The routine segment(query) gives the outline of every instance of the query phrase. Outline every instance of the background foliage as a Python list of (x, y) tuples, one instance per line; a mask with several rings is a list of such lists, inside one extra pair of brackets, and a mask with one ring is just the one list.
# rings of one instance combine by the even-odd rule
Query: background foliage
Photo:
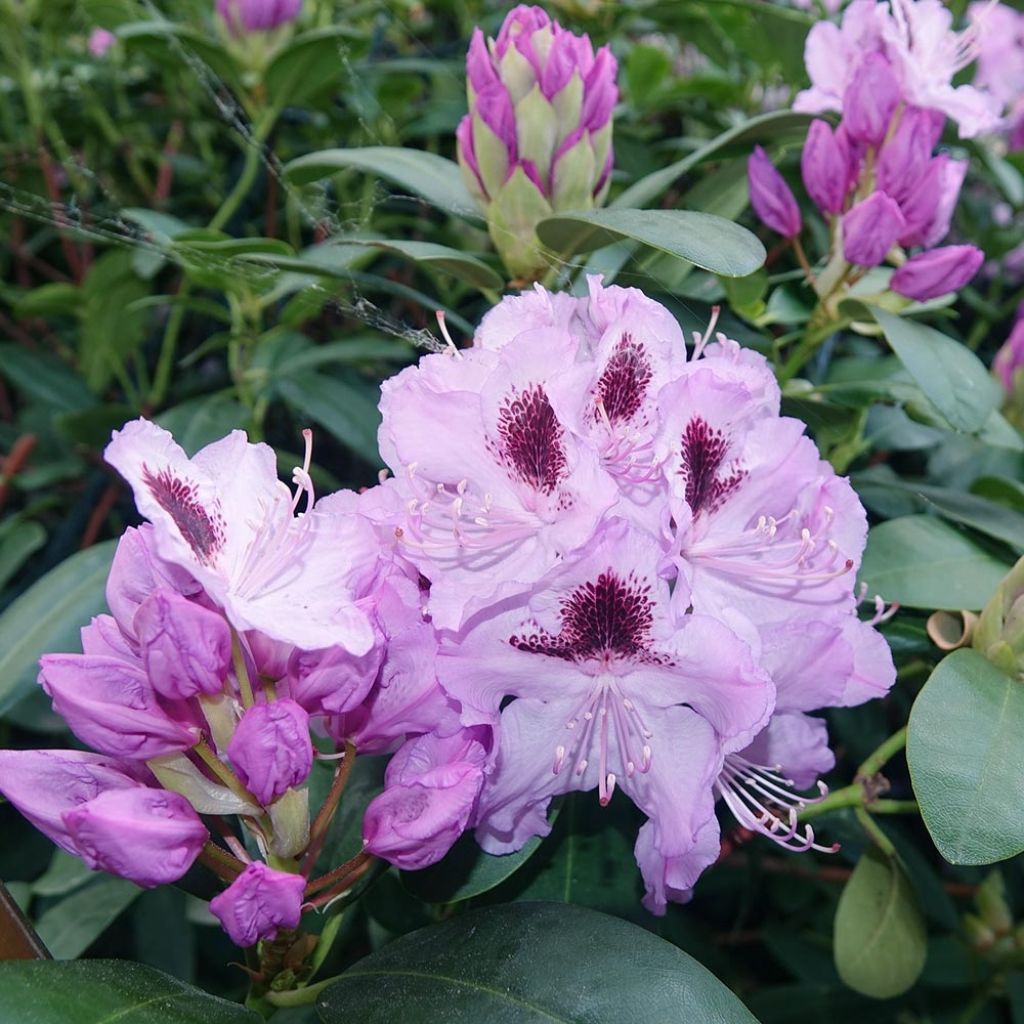
[[(465, 109), (463, 59), (473, 25), (495, 29), (505, 9), (472, 0), (308, 0), (302, 31), (257, 79), (214, 31), (206, 0), (0, 0), (0, 514), (0, 746), (62, 746), (70, 741), (34, 682), (40, 652), (75, 649), (79, 626), (101, 609), (113, 538), (137, 518), (128, 492), (100, 457), (111, 430), (142, 413), (170, 429), (190, 452), (237, 426), (275, 446), (284, 470), (296, 463), (301, 428), (317, 427), (315, 479), (322, 489), (375, 481), (378, 382), (437, 343), (433, 314), (441, 308), (454, 335), (465, 336), (507, 284), (452, 165), (453, 131)], [(693, 902), (657, 920), (643, 911), (631, 850), (635, 811), (623, 800), (565, 799), (552, 836), (514, 857), (483, 861), (465, 839), (439, 870), (378, 876), (361, 901), (328, 926), (341, 929), (321, 976), (361, 963), (313, 1007), (279, 1011), (284, 1024), (378, 1014), (407, 998), (410, 1020), (432, 1020), (500, 968), (503, 936), (516, 935), (530, 998), (561, 1014), (566, 982), (598, 993), (590, 1020), (604, 1020), (600, 992), (645, 993), (645, 972), (678, 971), (681, 985), (637, 1020), (687, 1020), (687, 997), (704, 1020), (750, 1020), (681, 950), (734, 990), (759, 1020), (1024, 1021), (1024, 937), (1014, 920), (1024, 909), (1024, 698), (1019, 686), (970, 651), (945, 661), (910, 718), (915, 699), (942, 656), (924, 630), (933, 609), (981, 609), (1024, 546), (1024, 440), (998, 411), (1001, 396), (985, 370), (1024, 292), (1000, 261), (1022, 238), (1024, 160), (948, 137), (972, 162), (954, 233), (985, 248), (989, 267), (953, 306), (932, 305), (915, 320), (851, 309), (858, 329), (834, 335), (785, 394), (786, 412), (804, 418), (826, 458), (853, 480), (875, 524), (862, 575), (869, 588), (904, 608), (884, 629), (896, 655), (900, 680), (889, 699), (827, 716), (838, 756), (832, 789), (856, 793), (821, 813), (814, 827), (839, 853), (794, 857), (734, 830), (721, 863), (702, 878)], [(703, 328), (713, 302), (729, 302), (722, 326), (734, 338), (770, 354), (801, 330), (811, 311), (788, 253), (771, 249), (765, 269), (720, 265), (728, 240), (692, 218), (667, 233), (626, 212), (637, 206), (715, 214), (755, 227), (747, 208), (746, 157), (758, 142), (790, 173), (808, 121), (786, 109), (804, 79), (802, 45), (815, 14), (759, 0), (561, 1), (557, 13), (567, 25), (613, 45), (621, 67), (612, 204), (624, 219), (598, 230), (569, 216), (547, 222), (541, 238), (565, 257), (561, 284), (581, 281), (584, 270), (640, 287), (671, 307), (687, 330)], [(125, 1002), (162, 998), (150, 1020), (251, 1021), (251, 1012), (211, 1001), (197, 1017), (176, 1015), (184, 982), (232, 1000), (246, 988), (234, 951), (191, 886), (143, 892), (128, 882), (92, 873), (0, 806), (0, 874), (56, 959), (129, 958), (132, 970), (64, 964), (57, 984), (0, 964), (0, 989), (18, 1021), (45, 1020), (45, 991), (76, 991), (75, 1019), (84, 1021), (105, 969)], [(357, 841), (359, 809), (379, 785), (379, 764), (360, 762), (334, 848)], [(924, 814), (865, 817), (858, 771), (904, 811), (917, 792)], [(416, 994), (387, 972), (408, 962), (462, 981)], [(445, 946), (479, 925), (478, 955), (443, 964)], [(89, 56), (85, 40), (96, 25), (115, 30), (119, 41), (103, 60)], [(949, 734), (962, 739), (962, 758), (942, 758)], [(891, 761), (870, 757), (894, 733)], [(910, 770), (899, 748), (910, 720)], [(444, 932), (401, 938), (436, 921)], [(562, 915), (536, 901), (574, 905)]]

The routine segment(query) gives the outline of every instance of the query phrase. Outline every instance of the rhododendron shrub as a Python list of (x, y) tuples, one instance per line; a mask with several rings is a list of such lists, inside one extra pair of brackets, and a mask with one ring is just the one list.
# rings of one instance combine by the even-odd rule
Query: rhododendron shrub
[(1018, 1), (875, 0), (652, 4), (247, 0), (5, 5), (1, 18), (0, 338), (0, 1024), (454, 1021), (782, 1024), (823, 1019), (1008, 1022), (1019, 1016), (1024, 680), (1024, 309), (1023, 14)]

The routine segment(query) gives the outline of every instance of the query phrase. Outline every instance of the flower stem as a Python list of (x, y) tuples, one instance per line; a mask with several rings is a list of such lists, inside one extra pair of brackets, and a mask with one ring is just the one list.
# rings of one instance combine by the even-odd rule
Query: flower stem
[[(349, 876), (357, 873), (361, 875), (364, 865), (368, 866), (374, 859), (373, 855), (362, 850), (352, 858), (330, 872), (314, 880), (308, 884), (305, 893), (307, 899), (311, 896), (333, 886), (336, 882), (347, 881)], [(319, 905), (319, 901), (315, 901), (314, 905)]]
[(299, 1007), (313, 1003), (320, 992), (338, 980), (335, 976), (316, 983), (300, 988), (280, 992), (268, 991), (263, 997), (266, 1001), (279, 1008)]
[(216, 844), (212, 840), (208, 840), (201, 851), (198, 858), (199, 862), (208, 868), (222, 880), (230, 883), (244, 870), (245, 864)]
[(259, 802), (255, 797), (242, 783), (234, 773), (221, 760), (205, 740), (201, 739), (193, 748), (196, 753), (218, 778), (237, 796), (244, 801), (255, 806), (259, 806)]
[(881, 744), (861, 765), (857, 772), (858, 776), (866, 777), (878, 773), (885, 764), (896, 754), (906, 746), (908, 728), (904, 726)]
[(239, 637), (236, 631), (232, 627), (232, 660), (241, 695), (241, 702), (244, 708), (248, 709), (254, 706), (255, 702), (253, 691)]
[(315, 866), (316, 860), (322, 848), (331, 822), (352, 770), (356, 754), (356, 746), (350, 741), (346, 741), (344, 755), (336, 770), (331, 787), (311, 826), (310, 839), (303, 861), (304, 873), (308, 876)]

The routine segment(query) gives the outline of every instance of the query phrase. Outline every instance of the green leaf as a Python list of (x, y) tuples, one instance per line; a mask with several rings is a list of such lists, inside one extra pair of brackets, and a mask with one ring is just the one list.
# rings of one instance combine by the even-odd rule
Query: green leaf
[(332, 85), (346, 69), (346, 59), (353, 57), (351, 42), (365, 40), (361, 33), (346, 25), (328, 25), (296, 36), (274, 56), (264, 75), (264, 84), (268, 94), (279, 108), (285, 105), (302, 103)]
[(1001, 388), (981, 362), (967, 347), (932, 328), (904, 317), (897, 316), (872, 306), (871, 313), (883, 331), (893, 350), (922, 390), (953, 429), (961, 432), (974, 433), (982, 429), (1002, 400)]
[(914, 790), (925, 825), (944, 859), (956, 864), (988, 864), (1024, 852), (1024, 734), (1024, 686), (995, 667), (977, 651), (966, 649), (953, 652), (940, 662), (915, 700), (909, 722), (907, 756)]
[(0, 371), (18, 390), (44, 404), (55, 407), (61, 412), (83, 409), (95, 404), (95, 399), (83, 382), (74, 372), (63, 364), (48, 356), (11, 343), (0, 344)]
[(89, 618), (105, 609), (105, 585), (116, 542), (110, 541), (75, 554), (40, 579), (14, 601), (0, 616), (0, 715), (30, 691), (36, 680), (38, 659), (43, 653), (80, 650), (79, 630), (88, 623)]
[(453, 162), (430, 152), (387, 146), (373, 146), (349, 149), (331, 149), (309, 154), (292, 161), (284, 168), (287, 178), (298, 184), (319, 180), (346, 169), (357, 169), (385, 179), (411, 192), (437, 207), (460, 216), (478, 219), (480, 215), (471, 196), (463, 183), (461, 168)]
[(14, 302), (14, 309), (19, 318), (44, 317), (72, 314), (76, 312), (82, 300), (82, 292), (77, 286), (67, 283), (57, 282), (43, 285), (28, 291)]
[(923, 970), (927, 952), (927, 938), (924, 920), (917, 897), (898, 861), (872, 846), (861, 857), (840, 898), (834, 924), (834, 954), (836, 967), (843, 981), (858, 992), (874, 998), (885, 999), (900, 995), (913, 985)]
[(86, 866), (82, 860), (60, 848), (56, 848), (45, 873), (30, 886), (32, 894), (45, 897), (64, 896), (96, 878), (96, 873)]
[(926, 609), (975, 610), (983, 607), (1009, 569), (1008, 565), (993, 557), (960, 532), (933, 516), (921, 514), (901, 517), (875, 526), (870, 532), (860, 574), (870, 594), (880, 594), (888, 601), (896, 601), (907, 607)]
[(191, 1024), (261, 1024), (263, 1018), (255, 1012), (212, 996), (150, 967), (125, 961), (101, 960), (65, 961), (0, 961), (0, 1019), (19, 1024)]
[(725, 277), (744, 277), (757, 271), (764, 263), (766, 252), (760, 241), (748, 230), (723, 218), (691, 210), (661, 210), (607, 209), (558, 215), (541, 221), (537, 227), (537, 235), (545, 245), (563, 255), (587, 252), (624, 240), (634, 241)]
[(143, 891), (132, 882), (111, 876), (98, 876), (90, 885), (73, 892), (43, 914), (36, 924), (37, 932), (54, 959), (74, 959), (84, 952)]
[(46, 530), (36, 521), (11, 519), (0, 526), (0, 588), (1, 590), (33, 554), (46, 544)]
[(624, 1021), (664, 1024), (692, 1021), (704, 1024), (751, 1024), (754, 1019), (732, 992), (686, 953), (635, 925), (579, 907), (539, 903), (521, 903), (481, 909), (404, 936), (354, 965), (318, 997), (317, 1006), (324, 1024), (393, 1024), (398, 1007), (403, 1024), (435, 1024), (439, 1021), (485, 1022), (494, 1024), (620, 1024)]
[(356, 384), (323, 374), (305, 371), (278, 382), (277, 389), (298, 416), (306, 416), (322, 426), (366, 461), (375, 466), (380, 464), (377, 442), (377, 431), (380, 421), (377, 399), (368, 386)]
[(177, 70), (191, 61), (198, 61), (209, 66), (215, 75), (233, 83), (237, 81), (235, 63), (222, 46), (218, 45), (213, 34), (205, 34), (185, 24), (158, 19), (144, 21), (133, 20), (118, 26), (115, 34), (128, 49), (141, 51)]
[(190, 456), (206, 445), (221, 438), (232, 430), (243, 427), (248, 418), (248, 412), (239, 402), (225, 395), (214, 394), (189, 400), (167, 410), (156, 417), (156, 422), (175, 436), (176, 441)]

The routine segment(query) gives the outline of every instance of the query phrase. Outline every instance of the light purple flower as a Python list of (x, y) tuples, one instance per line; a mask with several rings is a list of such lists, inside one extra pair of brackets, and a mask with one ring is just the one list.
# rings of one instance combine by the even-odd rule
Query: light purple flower
[(223, 689), (231, 662), (231, 635), (229, 626), (221, 615), (170, 591), (155, 591), (138, 609), (133, 623), (143, 666), (154, 689), (169, 700), (186, 699), (202, 693), (214, 695)]
[(176, 793), (142, 786), (131, 788), (110, 789), (64, 813), (63, 820), (78, 853), (89, 868), (104, 870), (128, 879), (146, 888), (176, 881), (186, 873), (200, 853), (208, 837), (207, 830), (186, 798)]
[(1018, 373), (1024, 366), (1024, 315), (1019, 315), (1009, 336), (997, 353), (993, 362), (993, 369), (1001, 382), (1007, 395), (1012, 395), (1016, 393), (1016, 377)]
[(850, 263), (868, 267), (880, 265), (906, 228), (906, 220), (898, 204), (884, 193), (877, 191), (855, 205), (844, 215), (842, 223), (844, 255)]
[(87, 45), (89, 53), (94, 57), (98, 59), (104, 57), (111, 48), (115, 45), (117, 40), (115, 35), (106, 29), (97, 27), (92, 30), (89, 36)]
[(234, 35), (262, 31), (268, 31), (295, 20), (301, 13), (304, 0), (216, 0), (216, 12)]
[(39, 682), (52, 701), (54, 710), (63, 717), (78, 738), (103, 753), (144, 759), (187, 750), (197, 742), (199, 732), (184, 706), (160, 701), (137, 655), (131, 650), (110, 616), (98, 616), (81, 632), (84, 654), (48, 654), (41, 657)]
[(845, 9), (840, 27), (823, 20), (810, 29), (805, 47), (805, 62), (813, 87), (798, 94), (793, 109), (813, 113), (844, 110), (844, 95), (862, 60), (869, 54), (882, 54), (893, 66), (906, 104), (941, 112), (958, 123), (961, 137), (968, 138), (994, 130), (1000, 123), (1001, 100), (990, 92), (970, 85), (953, 86), (954, 76), (973, 61), (978, 47), (975, 28), (959, 34), (952, 30), (952, 15), (940, 0), (892, 0), (884, 4), (871, 0), (855, 0)]
[(872, 146), (879, 146), (888, 132), (893, 115), (901, 101), (900, 84), (888, 60), (880, 53), (868, 53), (858, 63), (843, 95), (843, 123), (845, 131), (852, 140)]
[(568, 430), (551, 404), (550, 387), (576, 356), (576, 344), (569, 332), (541, 329), (518, 336), (498, 351), (473, 348), (462, 352), (428, 355), (382, 385), (380, 443), (383, 460), (391, 468), (406, 511), (400, 527), (404, 554), (431, 582), (431, 613), (438, 628), (457, 628), (472, 612), (506, 595), (523, 590), (559, 560), (590, 537), (601, 514), (615, 501), (615, 484), (601, 466), (599, 455)]
[(984, 261), (984, 253), (972, 245), (957, 245), (928, 250), (912, 257), (894, 272), (890, 281), (890, 288), (897, 293), (919, 301), (924, 301), (959, 290), (974, 277)]
[(304, 876), (275, 870), (260, 861), (254, 861), (221, 893), (210, 902), (210, 909), (236, 944), (242, 947), (254, 945), (258, 940), (275, 940), (281, 930), (295, 929), (301, 918), (302, 899), (306, 882)]
[(371, 623), (356, 601), (371, 583), (376, 562), (376, 545), (370, 525), (359, 516), (329, 516), (312, 507), (297, 517), (294, 513), (304, 490), (312, 506), (312, 485), (305, 468), (295, 471), (300, 491), (294, 497), (277, 478), (276, 457), (269, 445), (248, 443), (244, 432), (235, 431), (189, 458), (168, 433), (146, 420), (136, 420), (115, 433), (105, 456), (132, 486), (140, 512), (152, 522), (157, 554), (164, 560), (190, 572), (238, 630), (257, 629), (272, 638), (310, 650), (342, 645), (358, 656), (367, 652), (375, 642)]
[(803, 183), (809, 195), (824, 214), (835, 214), (841, 211), (854, 178), (851, 155), (845, 132), (834, 132), (824, 120), (816, 120), (811, 123), (801, 157), (801, 167)]
[(896, 130), (879, 151), (876, 167), (876, 182), (879, 189), (901, 203), (917, 188), (930, 163), (935, 142), (934, 137), (932, 113), (918, 108), (908, 108), (901, 113)]
[(751, 204), (759, 218), (771, 229), (786, 238), (792, 238), (800, 233), (802, 222), (799, 207), (793, 194), (785, 180), (771, 162), (761, 146), (756, 146), (748, 161), (748, 181)]
[(696, 831), (712, 811), (707, 782), (717, 774), (723, 750), (743, 748), (767, 720), (774, 696), (770, 682), (754, 665), (748, 648), (720, 623), (701, 615), (674, 616), (667, 584), (658, 573), (665, 553), (659, 540), (622, 520), (613, 520), (575, 558), (549, 573), (523, 601), (506, 603), (442, 646), (438, 666), (442, 684), (462, 705), (465, 724), (496, 724), (500, 741), (494, 767), (481, 793), (476, 836), (487, 851), (498, 854), (517, 849), (531, 836), (548, 834), (547, 806), (555, 794), (596, 789), (603, 804), (618, 785), (654, 822), (656, 845), (663, 856), (687, 852)]
[(283, 795), (289, 788), (301, 785), (308, 776), (312, 765), (313, 751), (309, 733), (309, 716), (294, 700), (283, 698), (249, 707), (242, 716), (228, 745), (227, 754), (240, 779), (265, 807)]
[(358, 657), (339, 647), (313, 652), (295, 651), (288, 662), (286, 680), (287, 694), (311, 715), (338, 715), (352, 710), (366, 698), (377, 676), (385, 654), (385, 646), (382, 636), (370, 651)]
[(0, 750), (0, 792), (38, 829), (64, 850), (77, 856), (78, 848), (68, 830), (63, 815), (109, 791), (133, 789), (141, 785), (137, 770), (122, 760), (92, 752), (73, 750)]
[(536, 277), (546, 264), (533, 231), (538, 220), (560, 210), (589, 208), (602, 202), (609, 183), (612, 164), (612, 112), (618, 97), (615, 60), (607, 46), (595, 52), (588, 36), (577, 37), (551, 20), (541, 8), (521, 5), (508, 12), (497, 38), (488, 42), (479, 28), (474, 32), (467, 55), (467, 84), (469, 111), (456, 131), (458, 158), (468, 187), (487, 217), (493, 240), (510, 273), (525, 278)]
[(363, 841), (366, 850), (403, 869), (418, 869), (437, 862), (445, 855), (467, 826), (483, 781), (489, 730), (476, 726), (443, 738), (430, 733), (407, 741), (393, 756), (388, 765), (384, 791), (368, 805), (363, 822)]
[(939, 198), (932, 218), (923, 230), (921, 244), (927, 247), (935, 246), (946, 237), (949, 231), (952, 217), (968, 167), (968, 160), (956, 160), (942, 154), (935, 159), (940, 160), (942, 170), (938, 180), (938, 190)]

